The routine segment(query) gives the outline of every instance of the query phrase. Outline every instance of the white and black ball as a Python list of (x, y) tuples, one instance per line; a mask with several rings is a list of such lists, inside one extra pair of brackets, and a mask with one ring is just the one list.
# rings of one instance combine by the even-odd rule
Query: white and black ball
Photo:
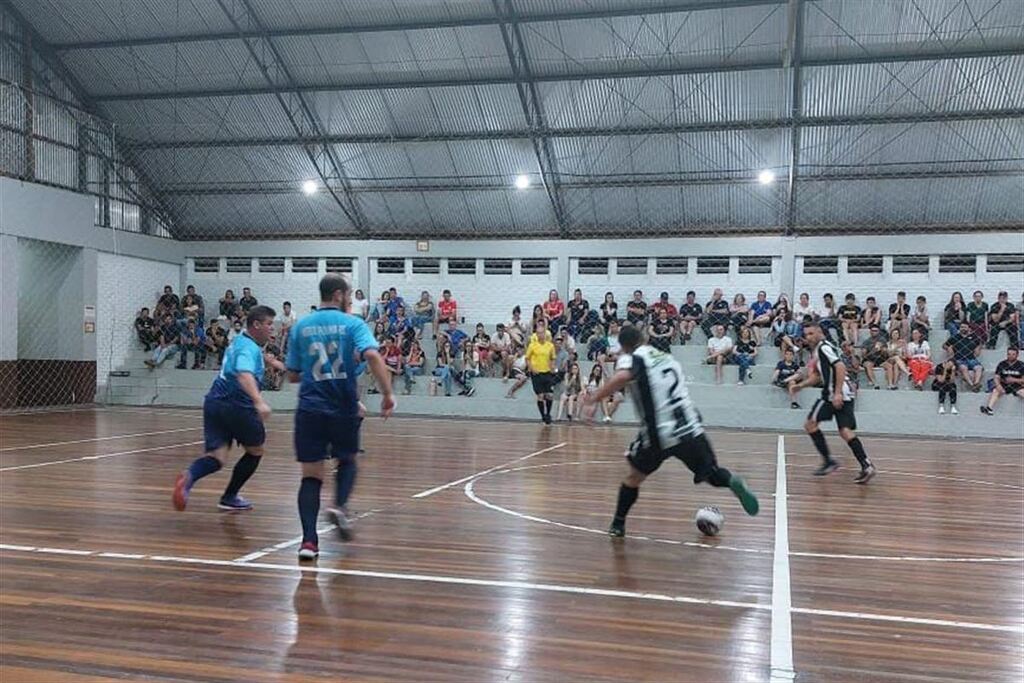
[(719, 534), (724, 525), (724, 516), (720, 510), (714, 506), (705, 506), (698, 510), (695, 517), (695, 523), (699, 531), (706, 536), (715, 536)]

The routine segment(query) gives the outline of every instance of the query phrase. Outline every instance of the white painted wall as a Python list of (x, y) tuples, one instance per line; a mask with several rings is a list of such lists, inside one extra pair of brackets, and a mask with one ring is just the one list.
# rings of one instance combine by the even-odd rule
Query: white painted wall
[(0, 360), (17, 360), (18, 342), (18, 271), (19, 261), (18, 238), (10, 235), (0, 235), (0, 311), (2, 311), (2, 320), (0, 320)]
[(17, 283), (18, 287), (17, 328), (17, 358), (43, 360), (89, 360), (88, 354), (83, 352), (83, 283), (85, 277), (83, 249), (37, 240), (19, 239), (17, 249)]

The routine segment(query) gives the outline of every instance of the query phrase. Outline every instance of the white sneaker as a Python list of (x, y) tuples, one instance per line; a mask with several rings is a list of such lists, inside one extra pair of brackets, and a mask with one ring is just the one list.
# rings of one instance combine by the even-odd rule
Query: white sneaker
[(609, 416), (605, 416), (603, 419), (603, 422), (606, 423), (610, 423), (612, 420), (613, 419)]
[(737, 386), (744, 386), (745, 384), (745, 382), (743, 381), (738, 381), (737, 384)]
[(950, 407), (950, 413), (953, 415), (958, 415), (959, 413), (955, 405)]
[(939, 415), (943, 415), (946, 413), (945, 409), (943, 405), (940, 405), (938, 408), (938, 413)]

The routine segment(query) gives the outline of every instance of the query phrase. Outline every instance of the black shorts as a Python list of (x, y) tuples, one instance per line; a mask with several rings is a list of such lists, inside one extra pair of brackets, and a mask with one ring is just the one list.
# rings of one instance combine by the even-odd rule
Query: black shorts
[(210, 452), (224, 446), (230, 447), (235, 441), (242, 446), (254, 447), (263, 445), (266, 439), (264, 425), (257, 411), (251, 406), (244, 406), (221, 400), (208, 398), (204, 400), (203, 415), (204, 442), (205, 452)]
[(830, 421), (834, 418), (838, 428), (846, 428), (852, 430), (856, 430), (857, 426), (856, 419), (854, 412), (854, 402), (851, 400), (845, 401), (841, 409), (837, 410), (830, 401), (819, 398), (812, 407), (807, 418), (817, 423)]
[(360, 429), (363, 418), (356, 416), (343, 416), (327, 413), (317, 413), (298, 409), (295, 414), (294, 427), (294, 442), (296, 458), (299, 462), (318, 462), (332, 457), (339, 458), (354, 455), (360, 450)]
[(718, 467), (714, 452), (705, 434), (684, 437), (680, 443), (663, 450), (644, 447), (639, 434), (631, 444), (625, 456), (633, 468), (648, 476), (656, 471), (667, 458), (674, 457), (682, 461), (694, 474), (694, 483), (699, 483), (708, 479)]
[(538, 395), (550, 393), (557, 382), (556, 374), (550, 373), (536, 373), (532, 375), (532, 385), (534, 393)]

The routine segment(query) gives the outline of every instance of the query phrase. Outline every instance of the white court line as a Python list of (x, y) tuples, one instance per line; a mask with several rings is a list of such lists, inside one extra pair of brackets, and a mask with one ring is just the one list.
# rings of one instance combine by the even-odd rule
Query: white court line
[(541, 450), (536, 451), (527, 455), (462, 478), (422, 492), (413, 495), (412, 497), (416, 499), (428, 497), (442, 491), (493, 472), (497, 470), (506, 468), (510, 465), (530, 459), (566, 446), (568, 442), (563, 442)]
[(794, 681), (796, 676), (793, 666), (793, 656), (791, 614), (791, 600), (788, 532), (786, 466), (784, 443), (784, 437), (780, 434), (777, 438), (777, 454), (775, 500), (775, 519), (771, 606), (770, 683), (780, 683)]
[[(390, 580), (549, 592), (604, 597), (610, 597), (764, 611), (771, 611), (771, 604), (712, 599), (656, 593), (555, 584), (424, 574), (414, 574), (333, 568), (314, 565), (281, 564), (155, 555), (133, 555), (105, 552), (0, 544), (0, 551), (35, 553), (43, 552), (53, 555), (84, 556), (105, 559), (162, 563), (166, 565), (206, 566), (245, 570), (258, 570), (337, 575)], [(869, 613), (793, 607), (792, 613), (860, 620), (890, 622), (982, 631), (1024, 634), (1024, 624), (998, 624)]]
[(54, 465), (83, 461), (97, 460), (121, 456), (197, 445), (205, 442), (201, 440), (162, 446), (117, 452), (113, 453), (101, 454), (51, 461), (14, 466), (9, 466), (0, 468), (0, 472), (30, 469)]
[(188, 427), (168, 430), (98, 437), (65, 441), (0, 448), (0, 452), (25, 450), (93, 442), (160, 435), (166, 434), (200, 430), (200, 427)]

